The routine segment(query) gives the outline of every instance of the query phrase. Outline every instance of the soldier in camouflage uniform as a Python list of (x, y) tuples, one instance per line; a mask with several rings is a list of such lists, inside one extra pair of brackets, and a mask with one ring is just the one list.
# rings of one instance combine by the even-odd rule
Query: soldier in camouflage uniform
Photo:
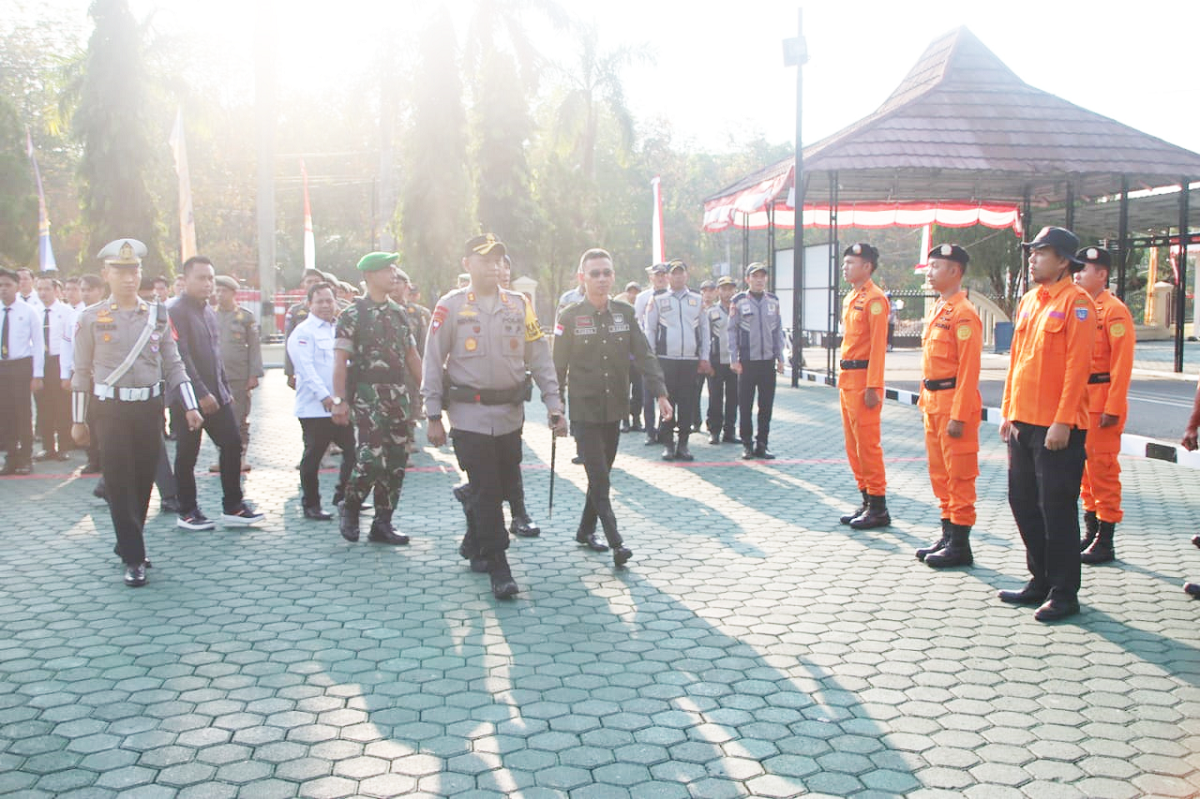
[(375, 252), (362, 257), (357, 266), (366, 279), (367, 295), (344, 310), (338, 320), (335, 340), (333, 421), (346, 426), (353, 418), (357, 442), (356, 463), (347, 484), (340, 512), (340, 532), (349, 542), (359, 539), (359, 514), (364, 498), (376, 487), (384, 489), (375, 494), (375, 516), (368, 539), (387, 544), (408, 544), (409, 538), (392, 528), (392, 515), (397, 504), (407, 462), (408, 419), (419, 403), (406, 389), (406, 376), (420, 383), (421, 361), (403, 309), (389, 297), (397, 278), (395, 264), (400, 254)]

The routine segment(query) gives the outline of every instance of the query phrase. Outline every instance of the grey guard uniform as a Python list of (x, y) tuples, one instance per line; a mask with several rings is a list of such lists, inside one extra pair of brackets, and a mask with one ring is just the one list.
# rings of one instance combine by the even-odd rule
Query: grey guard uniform
[[(91, 402), (95, 426), (90, 433), (97, 438), (110, 513), (117, 539), (118, 554), (128, 566), (142, 564), (146, 559), (143, 530), (162, 439), (163, 394), (177, 389), (186, 410), (195, 410), (199, 406), (176, 346), (165, 306), (138, 301), (136, 310), (122, 310), (111, 300), (90, 306), (80, 313), (74, 338), (74, 360), (72, 416), (75, 424), (86, 424), (88, 406)], [(148, 314), (155, 314), (154, 330), (130, 368), (117, 381), (114, 387), (105, 386), (108, 376), (125, 360), (146, 327)]]
[(710, 337), (709, 320), (704, 311), (701, 294), (686, 287), (677, 291), (669, 291), (654, 295), (647, 305), (644, 327), (652, 348), (662, 367), (667, 391), (676, 415), (673, 421), (659, 427), (659, 440), (673, 450), (673, 427), (679, 430), (679, 449), (686, 453), (688, 440), (691, 433), (695, 386), (700, 361), (709, 361)]
[(422, 389), (427, 417), (435, 420), (446, 410), (453, 428), (450, 433), (460, 467), (466, 472), (470, 483), (469, 512), (475, 527), (473, 540), (464, 540), (462, 552), (467, 558), (485, 558), (506, 551), (509, 541), (502, 510), (504, 472), (520, 468), (526, 372), (530, 370), (549, 411), (560, 415), (563, 409), (549, 345), (532, 310), (519, 292), (499, 289), (493, 310), (484, 309), (468, 287), (443, 295), (434, 310), (426, 341)]
[[(739, 432), (748, 457), (751, 453), (757, 457), (770, 458), (768, 443), (776, 384), (776, 363), (783, 358), (784, 341), (779, 298), (775, 295), (765, 291), (756, 296), (753, 292), (745, 291), (734, 296), (731, 301), (728, 337), (731, 363), (740, 362), (743, 369), (738, 382), (740, 424)], [(754, 429), (752, 414), (756, 390), (758, 394), (757, 434)]]
[(706, 425), (710, 435), (710, 443), (718, 444), (723, 436), (726, 442), (735, 441), (734, 429), (737, 419), (738, 387), (738, 375), (732, 371), (727, 335), (729, 313), (719, 300), (705, 310), (709, 323), (711, 340), (710, 363), (715, 373), (707, 378), (709, 401), (706, 417)]
[(221, 355), (233, 400), (234, 412), (242, 442), (242, 453), (244, 458), (248, 446), (249, 434), (248, 418), (251, 408), (251, 391), (246, 387), (251, 377), (262, 378), (265, 374), (262, 362), (259, 328), (252, 313), (240, 307), (230, 311), (216, 310)]

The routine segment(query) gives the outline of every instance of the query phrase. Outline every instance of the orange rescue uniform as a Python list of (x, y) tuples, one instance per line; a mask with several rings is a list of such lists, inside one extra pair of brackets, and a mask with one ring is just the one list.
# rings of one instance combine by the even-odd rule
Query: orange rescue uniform
[[(1128, 411), (1127, 401), (1134, 359), (1135, 331), (1131, 313), (1121, 300), (1106, 290), (1093, 299), (1097, 310), (1096, 337), (1092, 355), (1088, 390), (1090, 426), (1085, 445), (1087, 455), (1081, 488), (1084, 510), (1093, 511), (1101, 521), (1116, 523), (1122, 521), (1120, 469), (1118, 458), (1122, 434)], [(1119, 418), (1117, 424), (1107, 427), (1099, 427), (1102, 413)]]
[[(846, 297), (843, 304), (843, 338), (841, 352), (842, 363), (838, 383), (847, 457), (859, 489), (880, 497), (886, 493), (886, 480), (881, 441), (881, 418), (884, 384), (884, 362), (886, 350), (889, 302), (884, 293), (869, 279)], [(868, 387), (877, 390), (880, 403), (870, 410), (865, 406), (865, 392)]]
[(1067, 276), (1053, 284), (1026, 293), (1020, 301), (1011, 349), (1010, 367), (1006, 377), (1002, 414), (1006, 420), (1046, 427), (1059, 422), (1085, 431), (1089, 426), (1087, 383), (1091, 365), (1094, 336), (1095, 307), (1089, 295)]
[[(922, 385), (919, 404), (924, 413), (926, 446), (932, 489), (940, 504), (941, 516), (956, 525), (973, 526), (976, 520), (976, 485), (982, 403), (978, 387), (983, 343), (982, 323), (975, 308), (962, 290), (950, 297), (938, 301), (923, 336)], [(947, 425), (951, 420), (963, 422), (962, 437), (954, 438), (947, 434)]]

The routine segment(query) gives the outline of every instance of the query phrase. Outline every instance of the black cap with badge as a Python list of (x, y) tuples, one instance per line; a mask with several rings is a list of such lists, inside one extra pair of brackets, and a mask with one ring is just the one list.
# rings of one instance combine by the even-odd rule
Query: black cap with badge
[(927, 259), (936, 259), (934, 258), (949, 260), (958, 263), (965, 268), (969, 262), (969, 255), (966, 250), (957, 245), (949, 244), (942, 244), (931, 249), (927, 255)]
[(877, 249), (867, 243), (861, 242), (848, 246), (843, 253), (843, 257), (854, 256), (878, 266), (879, 253)]
[(1078, 250), (1075, 257), (1087, 264), (1093, 264), (1107, 269), (1111, 269), (1112, 257), (1111, 253), (1107, 249), (1095, 247), (1089, 247)]

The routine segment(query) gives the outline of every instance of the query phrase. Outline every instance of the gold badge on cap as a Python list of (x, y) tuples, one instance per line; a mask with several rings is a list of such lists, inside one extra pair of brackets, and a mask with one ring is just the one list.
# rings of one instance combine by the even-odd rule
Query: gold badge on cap
[(120, 246), (118, 257), (123, 261), (128, 261), (133, 260), (134, 256), (133, 246), (127, 241)]

